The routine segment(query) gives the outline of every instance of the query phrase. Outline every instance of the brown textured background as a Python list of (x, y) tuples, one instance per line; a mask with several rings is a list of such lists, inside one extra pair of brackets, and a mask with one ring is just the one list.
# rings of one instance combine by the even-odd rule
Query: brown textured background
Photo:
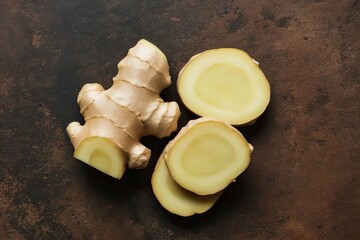
[[(360, 38), (360, 0), (229, 1), (155, 1), (111, 0), (105, 1), (1, 0), (0, 8), (0, 239), (360, 239)], [(160, 47), (168, 57), (174, 82), (180, 69), (192, 55), (207, 49), (221, 47), (234, 47), (243, 49), (259, 62), (272, 87), (272, 99), (267, 111), (254, 126), (240, 129), (254, 146), (255, 150), (250, 168), (229, 187), (210, 212), (189, 218), (176, 217), (162, 208), (153, 195), (150, 184), (150, 179), (157, 158), (169, 139), (159, 140), (149, 137), (142, 141), (153, 150), (151, 162), (147, 169), (140, 171), (127, 171), (123, 179), (117, 181), (73, 159), (73, 150), (65, 131), (66, 125), (73, 120), (82, 120), (75, 99), (82, 85), (88, 82), (98, 82), (109, 88), (118, 62), (140, 38), (146, 38)], [(179, 100), (174, 84), (163, 93), (165, 100)], [(181, 127), (194, 116), (182, 107)]]

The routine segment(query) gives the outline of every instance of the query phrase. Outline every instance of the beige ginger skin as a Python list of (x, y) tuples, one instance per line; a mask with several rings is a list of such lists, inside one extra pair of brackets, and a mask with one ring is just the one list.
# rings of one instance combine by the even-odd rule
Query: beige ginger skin
[(128, 167), (137, 169), (146, 167), (150, 157), (151, 151), (139, 142), (140, 138), (144, 136), (151, 135), (161, 138), (168, 136), (177, 129), (177, 124), (180, 114), (179, 105), (175, 102), (164, 102), (159, 95), (162, 90), (170, 85), (171, 81), (169, 73), (169, 66), (165, 55), (154, 45), (146, 40), (142, 39), (134, 47), (130, 49), (126, 57), (119, 62), (118, 67), (118, 73), (113, 79), (113, 84), (109, 89), (105, 90), (100, 84), (94, 83), (84, 85), (79, 94), (77, 100), (80, 107), (80, 111), (84, 118), (85, 122), (83, 126), (76, 122), (70, 123), (67, 128), (67, 132), (75, 149), (75, 151), (84, 140), (90, 137), (98, 137), (107, 139), (114, 143), (120, 150), (124, 159), (122, 159)]

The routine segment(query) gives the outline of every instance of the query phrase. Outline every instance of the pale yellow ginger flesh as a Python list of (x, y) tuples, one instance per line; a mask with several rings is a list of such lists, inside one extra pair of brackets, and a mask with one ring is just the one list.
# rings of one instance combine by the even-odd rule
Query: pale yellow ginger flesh
[(232, 48), (221, 48), (206, 51), (196, 55), (183, 67), (179, 74), (177, 82), (177, 89), (182, 101), (186, 107), (199, 116), (211, 117), (219, 119), (233, 125), (250, 125), (265, 111), (270, 99), (270, 86), (268, 81), (256, 62), (248, 54), (241, 50)]
[(113, 86), (106, 90), (99, 84), (95, 83), (84, 85), (79, 94), (77, 101), (80, 107), (80, 111), (84, 117), (85, 123), (82, 127), (78, 122), (73, 122), (68, 125), (67, 131), (75, 150), (74, 157), (115, 178), (121, 178), (126, 166), (133, 168), (143, 168), (147, 166), (151, 151), (139, 142), (141, 137), (151, 135), (161, 138), (169, 135), (177, 129), (177, 124), (180, 113), (178, 104), (174, 102), (164, 102), (159, 95), (162, 90), (171, 84), (169, 72), (169, 66), (165, 55), (155, 45), (143, 39), (128, 51), (128, 55), (118, 63), (118, 73), (113, 79)]
[(174, 214), (185, 217), (205, 212), (213, 206), (220, 196), (222, 192), (219, 192), (215, 194), (209, 195), (204, 196), (198, 195), (183, 188), (176, 183), (172, 178), (169, 172), (164, 159), (165, 150), (161, 155), (157, 163), (154, 171), (152, 177), (151, 182), (153, 191), (156, 197), (160, 203), (165, 209)]
[(217, 193), (222, 190), (240, 175), (248, 166), (250, 162), (252, 147), (237, 129), (224, 122), (210, 118), (198, 118), (200, 119), (190, 121), (169, 144), (166, 150), (165, 155), (166, 164), (173, 179), (182, 187), (190, 191), (199, 195), (205, 195)]
[(119, 179), (120, 179), (124, 172), (126, 168), (126, 162), (123, 153), (119, 150), (118, 146), (108, 139), (107, 138), (99, 137), (93, 136), (95, 137), (89, 137), (82, 141), (74, 153), (74, 157), (113, 177)]

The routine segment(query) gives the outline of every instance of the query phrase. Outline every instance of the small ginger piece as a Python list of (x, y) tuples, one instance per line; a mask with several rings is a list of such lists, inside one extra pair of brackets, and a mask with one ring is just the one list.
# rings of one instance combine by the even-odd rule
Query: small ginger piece
[(193, 56), (180, 72), (177, 81), (177, 89), (182, 101), (186, 107), (199, 116), (212, 117), (222, 120), (232, 125), (251, 125), (265, 111), (270, 99), (270, 86), (268, 81), (256, 62), (248, 54), (241, 50), (233, 48), (221, 48), (217, 49), (208, 50)]
[(129, 50), (128, 54), (118, 65), (118, 73), (113, 79), (113, 86), (106, 90), (99, 84), (95, 83), (84, 85), (79, 94), (77, 101), (80, 107), (80, 111), (84, 117), (85, 123), (82, 127), (78, 122), (73, 122), (68, 125), (67, 132), (75, 149), (74, 157), (113, 177), (120, 179), (127, 167), (136, 169), (147, 167), (151, 151), (139, 142), (140, 137), (151, 135), (161, 138), (169, 135), (177, 129), (177, 124), (180, 112), (177, 102), (164, 102), (159, 95), (162, 90), (171, 84), (169, 72), (169, 66), (165, 55), (155, 45), (143, 39)]
[(155, 167), (151, 180), (152, 188), (155, 195), (158, 200), (163, 207), (170, 212), (177, 215), (185, 217), (205, 212), (211, 208), (219, 198), (222, 192), (219, 192), (211, 195), (201, 196), (187, 190), (178, 185), (172, 178), (169, 172), (165, 162), (164, 156), (166, 150), (164, 150), (159, 159)]
[(216, 193), (222, 190), (241, 174), (248, 166), (250, 162), (251, 153), (253, 148), (246, 140), (238, 130), (225, 122), (210, 118), (198, 118), (200, 119), (190, 121), (186, 126), (182, 128), (175, 138), (169, 144), (165, 153), (165, 158), (166, 164), (173, 179), (182, 187), (190, 191), (199, 195), (207, 195)]

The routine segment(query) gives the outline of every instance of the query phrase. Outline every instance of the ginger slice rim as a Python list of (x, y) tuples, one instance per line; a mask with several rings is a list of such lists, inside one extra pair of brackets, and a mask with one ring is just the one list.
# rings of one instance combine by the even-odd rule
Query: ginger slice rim
[(156, 165), (151, 179), (151, 183), (153, 191), (156, 197), (162, 206), (171, 213), (176, 214), (180, 216), (187, 217), (196, 214), (200, 214), (207, 211), (213, 206), (220, 196), (222, 192), (219, 192), (215, 194), (203, 196), (195, 194), (183, 188), (176, 183), (172, 178), (166, 165), (164, 157), (165, 153), (165, 149), (164, 151), (160, 156)]
[[(265, 110), (270, 100), (270, 85), (262, 71), (249, 55), (242, 50), (231, 48), (219, 48), (205, 51), (192, 57), (180, 72), (177, 83), (177, 87), (181, 100), (191, 111), (200, 116), (218, 118), (234, 125), (243, 125), (250, 122), (260, 116)], [(224, 68), (223, 73), (233, 75), (237, 72), (244, 81), (234, 84), (230, 84), (236, 80), (224, 82), (224, 81), (211, 79), (208, 83), (204, 80), (198, 82), (206, 75), (210, 75), (213, 68), (220, 65)], [(238, 109), (236, 106), (237, 102), (240, 102)], [(239, 91), (243, 86), (247, 88)], [(209, 84), (212, 84), (209, 91)], [(217, 75), (222, 75), (218, 71)], [(236, 94), (241, 92), (244, 94)]]
[[(250, 157), (251, 153), (248, 142), (246, 140), (236, 129), (221, 122), (213, 120), (209, 120), (200, 122), (193, 126), (175, 142), (173, 144), (167, 153), (166, 162), (167, 166), (172, 177), (179, 185), (188, 190), (200, 195), (206, 195), (215, 193), (221, 191), (246, 169), (250, 162)], [(200, 137), (203, 131), (204, 132), (221, 135), (229, 144), (233, 146), (233, 159), (228, 162), (226, 167), (220, 165), (218, 173), (212, 170), (207, 173), (201, 170), (197, 169), (193, 171), (188, 171), (186, 165), (186, 160), (182, 159), (187, 148), (188, 149), (193, 149), (192, 140), (193, 136), (199, 134)], [(206, 149), (202, 149), (203, 154), (211, 155), (218, 150), (220, 151), (223, 149), (217, 149), (212, 146), (213, 149), (207, 153)], [(191, 167), (197, 168), (203, 165), (196, 166), (196, 164)], [(206, 165), (202, 167), (206, 169)]]

